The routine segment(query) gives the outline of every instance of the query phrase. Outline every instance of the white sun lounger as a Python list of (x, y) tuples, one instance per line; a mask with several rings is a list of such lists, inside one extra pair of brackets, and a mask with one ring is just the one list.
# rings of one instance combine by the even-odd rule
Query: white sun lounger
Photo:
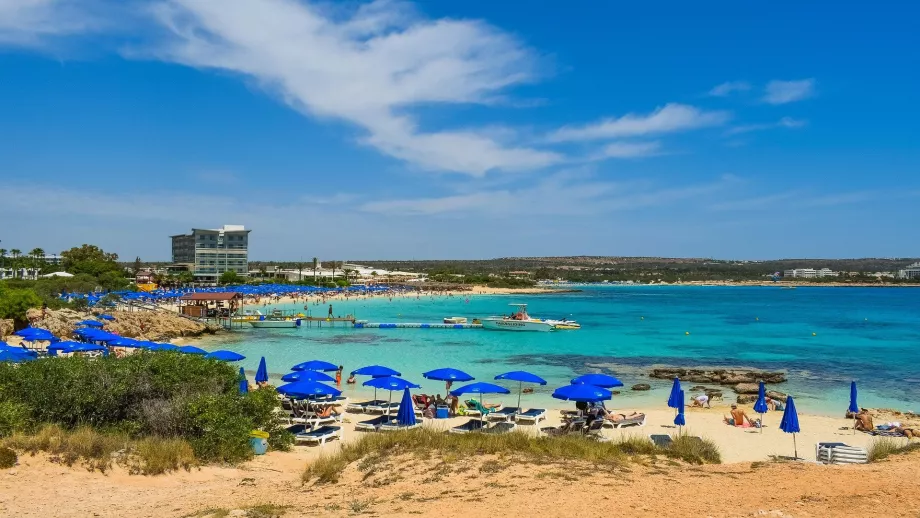
[(303, 443), (324, 445), (326, 441), (336, 438), (341, 439), (342, 435), (340, 426), (323, 426), (319, 428), (311, 431), (305, 431), (294, 435), (295, 441), (297, 443)]
[(635, 426), (636, 427), (643, 427), (646, 423), (646, 414), (640, 414), (639, 416), (628, 418), (615, 422), (605, 419), (603, 423), (604, 427), (616, 429)]
[(485, 416), (486, 420), (490, 421), (496, 421), (503, 422), (507, 421), (520, 411), (520, 409), (515, 407), (506, 407), (501, 409), (494, 412), (490, 413)]
[(535, 425), (540, 421), (546, 419), (546, 409), (528, 409), (527, 411), (515, 414), (514, 419), (518, 424), (527, 425)]
[(483, 428), (482, 432), (486, 433), (495, 434), (507, 433), (512, 431), (516, 428), (516, 424), (511, 422), (506, 421), (493, 424), (487, 428)]
[(868, 451), (863, 448), (850, 446), (846, 444), (837, 442), (820, 442), (816, 444), (816, 461), (828, 464), (861, 464), (868, 463)]
[(380, 403), (367, 405), (365, 408), (365, 412), (372, 413), (387, 413), (394, 414), (398, 411), (400, 404), (399, 402), (387, 402), (385, 401)]
[(360, 422), (355, 425), (355, 430), (366, 431), (375, 431), (379, 430), (380, 426), (390, 422), (394, 419), (390, 416), (383, 416), (379, 416), (372, 419)]
[(409, 430), (418, 428), (422, 426), (424, 422), (420, 419), (417, 419), (416, 424), (409, 426), (405, 426), (399, 425), (396, 421), (392, 421), (379, 425), (379, 431), (384, 432), (388, 431), (392, 431)]
[(384, 404), (387, 402), (383, 400), (372, 400), (370, 401), (356, 402), (350, 403), (345, 406), (345, 411), (353, 413), (361, 413), (365, 412), (368, 406)]

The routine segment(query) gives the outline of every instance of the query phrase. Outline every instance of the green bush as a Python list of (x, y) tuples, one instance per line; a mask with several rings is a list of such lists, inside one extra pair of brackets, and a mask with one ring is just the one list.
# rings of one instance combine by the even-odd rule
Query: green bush
[(249, 443), (249, 435), (253, 427), (252, 421), (242, 413), (241, 397), (228, 395), (203, 396), (189, 402), (186, 408), (186, 424), (185, 437), (191, 444), (197, 457), (203, 461), (237, 462), (251, 458), (252, 452)]
[(31, 422), (31, 415), (27, 406), (21, 403), (4, 400), (0, 402), (0, 437), (10, 436), (14, 433), (28, 429)]
[(7, 447), (0, 447), (0, 469), (6, 469), (14, 467), (18, 461), (18, 457), (14, 450)]

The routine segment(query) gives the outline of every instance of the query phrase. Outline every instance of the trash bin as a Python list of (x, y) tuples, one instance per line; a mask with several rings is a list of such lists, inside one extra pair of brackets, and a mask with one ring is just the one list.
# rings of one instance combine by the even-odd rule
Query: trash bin
[(436, 418), (439, 419), (445, 419), (449, 417), (449, 407), (445, 406), (437, 406), (436, 409)]
[(256, 430), (251, 432), (250, 437), (250, 444), (254, 454), (257, 455), (264, 455), (267, 451), (268, 445), (267, 440), (270, 435), (265, 432)]

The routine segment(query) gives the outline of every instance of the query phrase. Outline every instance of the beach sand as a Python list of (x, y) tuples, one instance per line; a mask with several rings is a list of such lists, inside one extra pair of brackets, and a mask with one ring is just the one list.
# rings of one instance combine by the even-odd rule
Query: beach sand
[[(778, 430), (779, 413), (767, 414), (764, 433), (722, 425), (722, 409), (688, 409), (686, 433), (708, 437), (719, 445), (725, 465), (689, 466), (665, 460), (652, 463), (641, 461), (618, 468), (597, 468), (580, 462), (536, 465), (498, 456), (449, 460), (398, 457), (381, 460), (381, 466), (361, 472), (354, 466), (347, 468), (340, 483), (320, 486), (300, 482), (305, 465), (318, 456), (336, 451), (343, 443), (334, 441), (322, 447), (298, 446), (291, 452), (272, 452), (236, 467), (209, 467), (154, 477), (130, 475), (120, 467), (103, 474), (51, 463), (43, 456), (22, 456), (18, 467), (0, 472), (0, 515), (25, 517), (118, 516), (161, 517), (208, 516), (199, 512), (208, 509), (242, 509), (261, 504), (287, 505), (285, 516), (351, 516), (365, 512), (385, 516), (423, 515), (480, 517), (493, 516), (568, 516), (596, 512), (632, 516), (841, 516), (885, 510), (885, 515), (916, 516), (920, 513), (920, 486), (916, 482), (920, 453), (898, 456), (877, 464), (857, 466), (826, 466), (813, 464), (815, 441), (838, 441), (866, 447), (873, 439), (867, 435), (840, 429), (850, 424), (849, 420), (800, 415), (802, 433), (797, 436), (799, 455), (807, 460), (796, 462), (771, 462), (769, 455), (792, 456), (793, 437)], [(604, 431), (612, 439), (625, 435), (674, 434), (673, 411), (649, 408), (645, 427)], [(363, 432), (353, 432), (355, 422), (369, 417), (346, 413), (344, 442), (355, 441)], [(465, 417), (426, 422), (426, 426), (445, 428), (466, 421)], [(550, 411), (548, 421), (540, 426), (558, 424), (559, 411)]]

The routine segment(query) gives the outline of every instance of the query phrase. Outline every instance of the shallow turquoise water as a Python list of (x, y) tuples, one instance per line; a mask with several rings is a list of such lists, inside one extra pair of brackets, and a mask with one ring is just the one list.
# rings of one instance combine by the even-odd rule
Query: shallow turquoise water
[[(527, 302), (533, 316), (550, 318), (573, 317), (583, 325), (582, 330), (545, 333), (519, 333), (476, 330), (309, 328), (287, 330), (249, 329), (236, 333), (221, 346), (247, 355), (243, 366), (254, 371), (260, 356), (266, 356), (270, 372), (282, 375), (293, 364), (310, 359), (321, 359), (344, 365), (346, 372), (368, 364), (381, 364), (400, 370), (407, 379), (421, 383), (424, 392), (444, 392), (443, 383), (421, 379), (421, 372), (440, 367), (458, 367), (485, 381), (506, 370), (524, 369), (539, 374), (551, 382), (529, 398), (531, 403), (550, 405), (549, 392), (575, 375), (592, 370), (616, 374), (627, 386), (614, 400), (617, 407), (665, 402), (671, 382), (647, 378), (650, 365), (701, 366), (741, 366), (788, 371), (790, 382), (772, 387), (795, 395), (802, 411), (839, 415), (847, 407), (850, 379), (859, 382), (860, 405), (920, 411), (920, 289), (841, 288), (707, 287), (634, 287), (588, 288), (579, 293), (518, 296), (433, 297), (334, 301), (335, 314), (353, 313), (371, 322), (439, 322), (444, 316), (480, 317), (510, 313), (509, 302)], [(627, 389), (634, 383), (651, 383), (653, 391), (636, 393)], [(314, 314), (325, 315), (327, 306), (310, 306)]]

